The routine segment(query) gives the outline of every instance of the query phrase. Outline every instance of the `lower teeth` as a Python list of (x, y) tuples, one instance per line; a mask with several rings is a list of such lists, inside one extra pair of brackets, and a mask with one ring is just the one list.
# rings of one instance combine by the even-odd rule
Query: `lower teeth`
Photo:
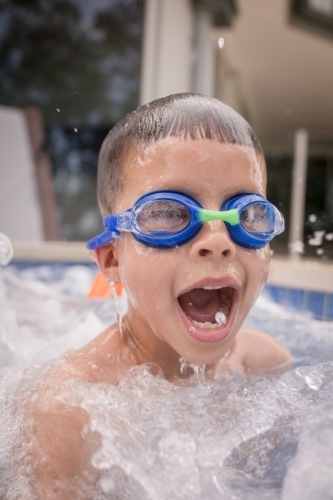
[(204, 322), (206, 323), (199, 322), (195, 320), (192, 319), (192, 321), (193, 323), (201, 328), (210, 329), (214, 329), (220, 326), (218, 323)]
[[(222, 325), (226, 324), (227, 320), (227, 316), (231, 310), (227, 307), (221, 307), (220, 311), (216, 312), (215, 319), (216, 323), (206, 322), (205, 323), (196, 321), (188, 316), (195, 325), (201, 328), (206, 329), (215, 329), (221, 326)], [(192, 329), (193, 327), (190, 328), (191, 333), (193, 333)]]

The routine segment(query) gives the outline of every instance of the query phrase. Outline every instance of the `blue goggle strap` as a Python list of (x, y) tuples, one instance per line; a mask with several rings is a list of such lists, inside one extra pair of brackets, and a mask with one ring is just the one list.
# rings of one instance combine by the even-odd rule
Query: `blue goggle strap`
[(86, 246), (88, 250), (94, 250), (103, 246), (109, 243), (114, 239), (119, 237), (120, 233), (116, 227), (116, 220), (117, 216), (106, 216), (104, 220), (104, 225), (105, 231), (91, 239)]

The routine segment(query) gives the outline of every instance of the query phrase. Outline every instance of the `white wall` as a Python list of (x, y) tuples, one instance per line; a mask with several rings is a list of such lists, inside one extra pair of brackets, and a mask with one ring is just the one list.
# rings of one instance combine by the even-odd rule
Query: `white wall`
[(17, 109), (0, 106), (0, 231), (7, 235), (10, 239), (23, 240), (43, 240), (42, 221), (35, 178), (34, 166), (25, 118), (23, 111)]
[(146, 0), (145, 5), (144, 33), (142, 63), (140, 105), (161, 97), (175, 93), (191, 91), (191, 86), (193, 55), (192, 43), (194, 18), (192, 5), (190, 0)]

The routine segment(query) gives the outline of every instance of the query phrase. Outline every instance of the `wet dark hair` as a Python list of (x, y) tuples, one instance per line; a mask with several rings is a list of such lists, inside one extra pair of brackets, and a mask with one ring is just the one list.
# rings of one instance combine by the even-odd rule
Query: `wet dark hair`
[(122, 188), (123, 171), (130, 154), (142, 151), (151, 144), (169, 136), (187, 140), (205, 139), (218, 141), (223, 144), (235, 144), (253, 147), (258, 155), (263, 156), (261, 145), (256, 135), (248, 123), (237, 112), (217, 99), (198, 94), (184, 93), (167, 96), (140, 107), (123, 118), (111, 129), (104, 141), (100, 152), (98, 164), (98, 181), (97, 192), (99, 205), (103, 216), (113, 212), (116, 199)]

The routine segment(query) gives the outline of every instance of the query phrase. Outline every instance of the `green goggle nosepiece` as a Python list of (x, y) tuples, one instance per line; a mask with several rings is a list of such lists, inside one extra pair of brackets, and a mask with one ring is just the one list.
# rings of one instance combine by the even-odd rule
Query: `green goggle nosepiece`
[(228, 223), (232, 226), (237, 225), (240, 220), (239, 211), (236, 209), (232, 209), (225, 211), (214, 211), (203, 209), (199, 211), (198, 216), (199, 220), (203, 223), (216, 220), (220, 220)]

